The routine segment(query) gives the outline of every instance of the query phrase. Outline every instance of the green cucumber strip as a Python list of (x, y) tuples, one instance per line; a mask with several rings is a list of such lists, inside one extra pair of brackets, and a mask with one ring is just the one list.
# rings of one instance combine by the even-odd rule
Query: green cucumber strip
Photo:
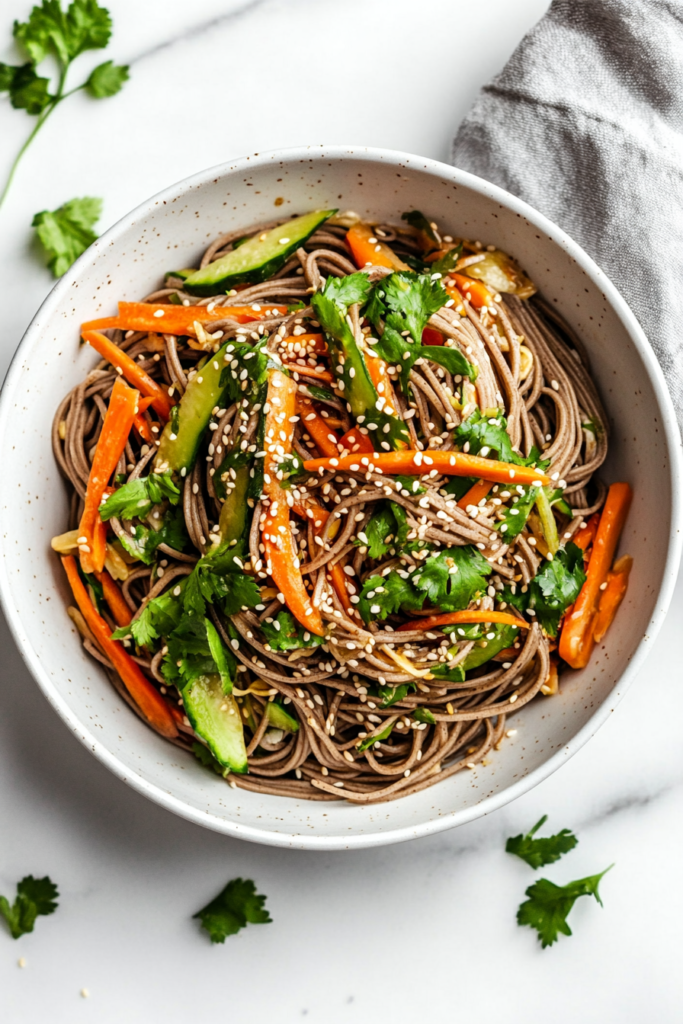
[(214, 756), (222, 766), (240, 774), (248, 772), (247, 756), (240, 709), (232, 695), (224, 692), (221, 676), (217, 674), (201, 675), (183, 689), (183, 701), (185, 712), (195, 732), (206, 742)]
[(247, 496), (250, 479), (250, 471), (249, 466), (244, 466), (236, 470), (236, 476), (233, 482), (234, 486), (229, 492), (221, 508), (219, 520), (219, 533), (220, 539), (216, 547), (221, 549), (228, 548), (232, 541), (239, 541), (245, 533), (247, 526), (249, 508), (247, 502)]
[(266, 713), (271, 726), (290, 733), (296, 733), (299, 729), (299, 722), (288, 713), (281, 704), (274, 702), (270, 702), (266, 704)]
[(256, 283), (266, 280), (279, 270), (293, 253), (336, 211), (332, 210), (319, 210), (294, 219), (271, 230), (250, 238), (226, 255), (189, 275), (185, 280), (184, 289), (191, 294), (201, 296), (212, 296), (242, 283)]
[(226, 386), (220, 384), (221, 371), (225, 365), (224, 357), (227, 343), (212, 356), (189, 382), (177, 408), (178, 412), (172, 416), (164, 429), (154, 463), (155, 472), (190, 470), (194, 464), (201, 441), (211, 419), (213, 409), (219, 404)]

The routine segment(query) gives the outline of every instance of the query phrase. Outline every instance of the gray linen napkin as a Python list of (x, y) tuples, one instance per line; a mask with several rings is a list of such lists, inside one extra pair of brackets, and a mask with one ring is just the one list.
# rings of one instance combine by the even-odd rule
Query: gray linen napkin
[(661, 364), (683, 428), (683, 0), (554, 0), (547, 14), (523, 40), (504, 69), (483, 90), (455, 135), (452, 163), (493, 182), (526, 201), (564, 229), (592, 256), (620, 290), (644, 329)]

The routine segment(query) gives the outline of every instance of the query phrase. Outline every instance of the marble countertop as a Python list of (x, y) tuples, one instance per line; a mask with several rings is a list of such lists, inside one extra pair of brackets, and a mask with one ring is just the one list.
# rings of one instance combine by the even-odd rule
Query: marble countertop
[[(421, 1018), (439, 1021), (497, 1020), (635, 1024), (680, 1022), (683, 984), (678, 943), (683, 898), (677, 882), (683, 833), (683, 755), (678, 724), (683, 718), (683, 691), (677, 651), (683, 614), (683, 577), (666, 623), (633, 687), (607, 724), (563, 769), (523, 798), (486, 819), (428, 839), (377, 850), (316, 854), (252, 846), (205, 831), (151, 804), (116, 779), (67, 733), (28, 674), (3, 623), (0, 695), (0, 892), (9, 894), (24, 873), (50, 874), (61, 890), (60, 910), (17, 943), (0, 926), (0, 1017), (4, 1024), (96, 1022), (106, 1024), (202, 1020), (364, 1022), (386, 1016), (399, 1024)], [(99, 105), (78, 94), (58, 111), (26, 158), (1, 219), (3, 244), (0, 257), (5, 315), (0, 346), (0, 376), (4, 373), (21, 335), (52, 283), (32, 247), (29, 226), (33, 214), (81, 194), (104, 196), (103, 229), (158, 189), (198, 169), (250, 152), (307, 143), (349, 143), (388, 147), (446, 160), (451, 136), (479, 88), (505, 61), (523, 34), (547, 8), (547, 0), (482, 0), (476, 5), (400, 0), (152, 0), (109, 0), (116, 31), (106, 57), (131, 63), (132, 78), (120, 95)], [(545, 812), (553, 829), (572, 827), (581, 838), (577, 850), (544, 873), (560, 883), (616, 865), (602, 883), (603, 909), (588, 899), (578, 902), (570, 918), (575, 935), (542, 952), (533, 932), (515, 925), (515, 912), (535, 874), (503, 851), (506, 836), (527, 830)], [(252, 877), (267, 896), (273, 924), (245, 930), (222, 946), (211, 946), (190, 918), (230, 877)], [(25, 135), (28, 118), (0, 103), (1, 171)], [(30, 3), (10, 0), (2, 7), (7, 42), (12, 18), (25, 18)], [(95, 53), (82, 59), (84, 68), (104, 59)]]

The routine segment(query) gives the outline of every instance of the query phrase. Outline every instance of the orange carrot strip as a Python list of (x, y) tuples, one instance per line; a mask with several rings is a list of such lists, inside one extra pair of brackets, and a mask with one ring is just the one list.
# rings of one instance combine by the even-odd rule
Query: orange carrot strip
[(629, 577), (633, 562), (633, 557), (626, 555), (618, 559), (608, 576), (606, 588), (601, 591), (597, 614), (595, 618), (593, 630), (593, 638), (597, 644), (602, 640), (612, 622), (628, 588)]
[(342, 436), (339, 443), (340, 448), (345, 449), (350, 452), (355, 452), (367, 454), (374, 453), (374, 448), (369, 434), (363, 434), (358, 427), (353, 427)]
[(310, 400), (297, 394), (296, 405), (297, 412), (301, 419), (303, 428), (312, 438), (321, 454), (334, 457), (339, 453), (337, 436), (331, 429)]
[(385, 267), (395, 270), (406, 270), (410, 269), (393, 251), (387, 244), (383, 243), (373, 235), (373, 228), (369, 225), (362, 223), (357, 223), (351, 227), (347, 233), (346, 239), (351, 249), (357, 268), (362, 269), (369, 265)]
[(129, 624), (132, 618), (132, 613), (125, 599), (121, 590), (106, 569), (100, 573), (95, 573), (96, 577), (101, 584), (103, 589), (104, 597), (118, 626), (124, 626)]
[(115, 327), (125, 330), (156, 332), (175, 335), (185, 335), (194, 334), (193, 323), (198, 320), (202, 325), (227, 318), (243, 323), (264, 319), (267, 311), (274, 310), (279, 314), (287, 313), (287, 307), (264, 303), (257, 311), (251, 306), (223, 306), (209, 310), (207, 306), (185, 306), (168, 303), (150, 303), (120, 302), (118, 316), (98, 319), (82, 324), (82, 331)]
[(168, 420), (173, 403), (168, 394), (129, 356), (110, 340), (100, 333), (95, 331), (84, 331), (81, 336), (89, 344), (106, 360), (117, 370), (143, 395), (152, 399), (151, 405), (164, 420)]
[(459, 508), (465, 510), (472, 505), (477, 506), (481, 500), (487, 496), (493, 485), (490, 481), (480, 480), (475, 483), (457, 503)]
[(153, 400), (150, 396), (145, 398), (140, 398), (138, 402), (138, 411), (135, 416), (134, 421), (134, 428), (142, 439), (149, 444), (153, 443), (155, 438), (148, 423), (143, 414), (147, 409)]
[(524, 628), (530, 628), (530, 623), (509, 613), (496, 611), (463, 610), (461, 611), (440, 614), (410, 621), (402, 624), (397, 631), (426, 630), (452, 624), (499, 623)]
[(391, 415), (396, 415), (396, 409), (392, 400), (393, 391), (391, 379), (388, 373), (387, 363), (382, 358), (365, 355), (364, 358), (367, 369), (372, 382), (380, 397), (386, 399), (384, 407), (384, 411)]
[(577, 532), (572, 539), (572, 542), (585, 551), (594, 540), (600, 520), (600, 513), (594, 513), (589, 519)]
[(459, 300), (461, 296), (465, 296), (474, 308), (478, 309), (485, 305), (488, 306), (494, 303), (493, 295), (485, 285), (480, 281), (451, 271), (449, 276), (456, 282), (456, 289), (446, 284), (445, 288), (450, 297)]
[(627, 483), (615, 483), (610, 487), (604, 504), (586, 573), (587, 577), (574, 606), (566, 615), (559, 643), (559, 654), (573, 669), (583, 668), (588, 663), (594, 643), (593, 626), (601, 593), (600, 587), (607, 579), (614, 555), (632, 500), (632, 489)]
[(432, 346), (444, 346), (444, 336), (438, 330), (428, 327), (424, 327), (422, 334), (421, 341), (423, 345)]
[(118, 377), (114, 385), (100, 435), (96, 447), (89, 475), (83, 512), (79, 526), (79, 552), (84, 572), (102, 571), (105, 559), (106, 526), (101, 522), (99, 510), (105, 489), (118, 463), (133, 425), (139, 394), (136, 390), (130, 388)]
[[(297, 391), (295, 382), (279, 370), (271, 369), (269, 375), (265, 429), (264, 492), (270, 501), (261, 530), (269, 572), (282, 594), (289, 609), (298, 621), (308, 630), (320, 636), (324, 635), (323, 623), (319, 611), (312, 606), (310, 595), (306, 591), (293, 545), (286, 494), (276, 477), (279, 464), (274, 459), (276, 444), (282, 453), (289, 454), (292, 448), (293, 425), (290, 421), (295, 412)], [(286, 438), (281, 438), (284, 431)]]
[(550, 479), (538, 470), (460, 453), (429, 450), (421, 452), (406, 450), (363, 456), (359, 454), (305, 461), (304, 468), (307, 472), (338, 469), (344, 471), (376, 467), (387, 474), (421, 475), (433, 470), (446, 475), (479, 477), (485, 480), (502, 483), (513, 482), (528, 485), (539, 481), (544, 487), (549, 485)]
[(327, 570), (334, 589), (338, 596), (347, 614), (353, 619), (355, 616), (355, 611), (353, 605), (350, 600), (349, 587), (348, 588), (349, 579), (344, 571), (341, 564), (337, 562)]
[(87, 624), (101, 648), (119, 674), (131, 696), (150, 725), (167, 738), (177, 737), (177, 730), (167, 703), (145, 676), (139, 666), (127, 653), (118, 641), (112, 639), (108, 625), (95, 609), (80, 577), (73, 556), (63, 556), (62, 562), (76, 602)]
[(309, 333), (305, 334), (288, 336), (281, 341), (278, 346), (281, 355), (296, 358), (299, 356), (299, 352), (294, 352), (294, 346), (298, 344), (308, 353), (312, 353), (318, 355), (328, 355), (328, 347), (322, 334)]

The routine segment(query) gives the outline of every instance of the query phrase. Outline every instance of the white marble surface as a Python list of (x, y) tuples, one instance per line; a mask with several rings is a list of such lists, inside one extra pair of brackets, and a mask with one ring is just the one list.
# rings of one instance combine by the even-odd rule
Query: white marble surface
[[(566, 767), (527, 796), (489, 818), (440, 836), (400, 846), (353, 853), (309, 854), (250, 846), (201, 830), (147, 802), (114, 778), (70, 736), (40, 695), (3, 628), (0, 697), (0, 892), (9, 892), (24, 873), (49, 874), (60, 884), (59, 911), (17, 943), (0, 927), (0, 1018), (4, 1024), (95, 1022), (102, 1024), (200, 1020), (363, 1022), (385, 1016), (396, 1022), (493, 1020), (637, 1024), (681, 1021), (679, 848), (683, 834), (682, 688), (678, 652), (683, 601), (682, 579), (667, 622), (633, 689), (601, 732)], [(396, 148), (445, 159), (453, 130), (477, 91), (547, 6), (546, 0), (481, 0), (476, 4), (399, 0), (203, 0), (194, 4), (173, 0), (109, 0), (117, 28), (110, 56), (133, 63), (133, 78), (118, 98), (97, 104), (77, 96), (58, 112), (23, 165), (8, 206), (0, 216), (4, 322), (0, 345), (1, 373), (51, 282), (32, 252), (28, 225), (34, 212), (83, 193), (105, 197), (104, 228), (151, 193), (195, 170), (245, 153), (310, 142), (350, 142)], [(531, 826), (541, 814), (580, 833), (579, 849), (545, 873), (560, 883), (617, 864), (602, 885), (605, 908), (583, 899), (571, 915), (574, 936), (542, 952), (530, 930), (516, 927), (515, 910), (534, 874), (503, 851), (505, 837)], [(252, 876), (267, 895), (274, 924), (248, 929), (218, 948), (205, 941), (190, 916), (235, 875)], [(1, 165), (26, 131), (27, 117), (0, 105)], [(2, 25), (27, 14), (29, 3), (5, 0)], [(334, 82), (325, 76), (335, 62), (340, 70)]]

